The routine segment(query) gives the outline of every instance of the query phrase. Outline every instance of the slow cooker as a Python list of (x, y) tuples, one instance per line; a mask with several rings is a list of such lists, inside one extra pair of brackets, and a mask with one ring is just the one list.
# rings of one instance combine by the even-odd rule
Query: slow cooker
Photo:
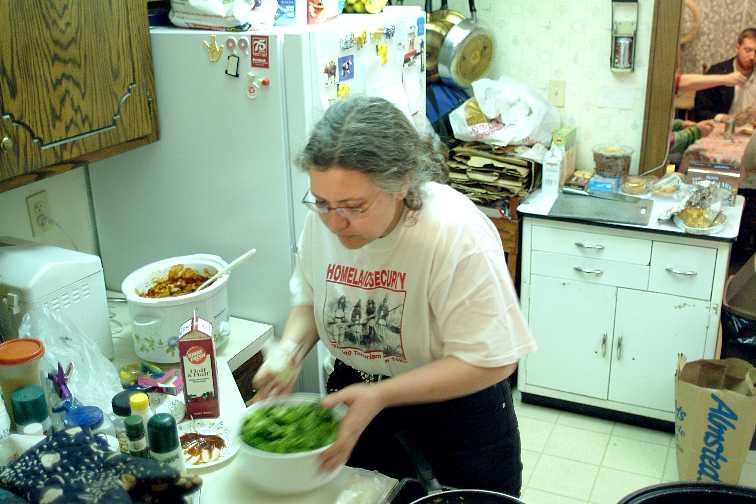
[(147, 291), (157, 279), (166, 278), (171, 267), (180, 264), (193, 269), (199, 273), (212, 275), (228, 263), (218, 256), (206, 254), (195, 254), (164, 259), (144, 266), (128, 275), (122, 283), (121, 289), (126, 298), (132, 321), (134, 350), (137, 356), (145, 360), (158, 363), (179, 363), (177, 344), (180, 326), (196, 312), (198, 316), (212, 323), (216, 352), (227, 342), (230, 334), (227, 287), (228, 275), (223, 276), (201, 291), (178, 296), (159, 298), (142, 297), (137, 293)]

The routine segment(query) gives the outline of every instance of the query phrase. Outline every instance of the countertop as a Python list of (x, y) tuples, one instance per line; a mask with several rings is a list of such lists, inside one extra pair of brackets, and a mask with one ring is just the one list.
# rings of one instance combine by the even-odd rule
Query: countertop
[(731, 241), (737, 238), (745, 201), (744, 196), (738, 195), (734, 206), (726, 207), (723, 212), (727, 218), (724, 228), (720, 232), (710, 235), (697, 235), (687, 234), (676, 226), (670, 221), (658, 221), (658, 217), (665, 211), (673, 207), (679, 202), (666, 198), (649, 198), (654, 200), (651, 218), (647, 226), (617, 223), (609, 223), (575, 219), (568, 219), (549, 216), (549, 212), (559, 194), (546, 194), (540, 189), (531, 194), (517, 209), (519, 213), (527, 215), (571, 222), (580, 222), (595, 225), (625, 228), (643, 231), (666, 233), (700, 239), (710, 239)]
[[(342, 491), (366, 484), (374, 480), (391, 489), (397, 481), (382, 474), (346, 467), (336, 479), (321, 488), (308, 493), (289, 496), (279, 496), (263, 493), (244, 483), (238, 472), (252, 469), (246, 466), (235, 456), (223, 463), (203, 470), (192, 469), (191, 473), (201, 476), (203, 483), (201, 491), (195, 495), (192, 504), (209, 504), (213, 503), (234, 504), (260, 503), (271, 504), (335, 504)], [(273, 326), (231, 317), (231, 335), (228, 343), (219, 350), (217, 357), (218, 382), (221, 414), (220, 419), (234, 431), (246, 407), (233, 377), (232, 371), (261, 349), (264, 343), (273, 333)], [(127, 363), (138, 361), (133, 349), (130, 320), (126, 303), (111, 300), (108, 304), (111, 312), (111, 325), (114, 335), (114, 364), (118, 366)]]

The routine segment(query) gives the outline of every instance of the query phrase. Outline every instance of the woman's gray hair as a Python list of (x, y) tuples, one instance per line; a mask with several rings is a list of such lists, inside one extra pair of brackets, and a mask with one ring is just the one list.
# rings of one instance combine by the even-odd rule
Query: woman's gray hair
[(299, 157), (298, 163), (302, 169), (323, 171), (336, 166), (354, 170), (365, 174), (384, 191), (394, 193), (407, 189), (405, 204), (410, 210), (419, 210), (422, 206), (421, 186), (428, 181), (445, 181), (448, 171), (446, 164), (446, 154), (439, 141), (431, 138), (423, 138), (403, 113), (387, 100), (375, 97), (359, 96), (337, 102), (329, 107), (322, 118), (315, 126), (306, 146)]

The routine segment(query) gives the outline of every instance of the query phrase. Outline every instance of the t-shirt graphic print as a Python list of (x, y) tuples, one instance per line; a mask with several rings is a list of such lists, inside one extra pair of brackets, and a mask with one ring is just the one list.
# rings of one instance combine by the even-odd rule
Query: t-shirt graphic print
[(386, 269), (367, 271), (354, 266), (338, 264), (329, 264), (325, 273), (326, 286), (323, 307), (323, 318), (325, 329), (330, 344), (347, 357), (358, 357), (370, 360), (380, 359), (386, 362), (407, 362), (402, 339), (402, 322), (406, 296), (406, 273)]

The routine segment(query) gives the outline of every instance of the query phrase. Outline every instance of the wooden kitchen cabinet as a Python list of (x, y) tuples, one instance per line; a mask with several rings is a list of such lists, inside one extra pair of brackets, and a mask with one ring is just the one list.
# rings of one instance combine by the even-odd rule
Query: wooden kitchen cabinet
[(48, 0), (26, 1), (0, 0), (0, 192), (66, 170), (84, 162), (100, 159), (156, 140), (158, 134), (156, 106), (146, 3), (142, 0)]
[(616, 227), (560, 221), (526, 215), (523, 219), (521, 289), (521, 305), (539, 349), (521, 361), (518, 383), (526, 402), (529, 395), (634, 414), (667, 421), (673, 421), (674, 397), (674, 377), (678, 353), (684, 354), (689, 361), (715, 357), (720, 311), (731, 242), (723, 239), (710, 239)]

